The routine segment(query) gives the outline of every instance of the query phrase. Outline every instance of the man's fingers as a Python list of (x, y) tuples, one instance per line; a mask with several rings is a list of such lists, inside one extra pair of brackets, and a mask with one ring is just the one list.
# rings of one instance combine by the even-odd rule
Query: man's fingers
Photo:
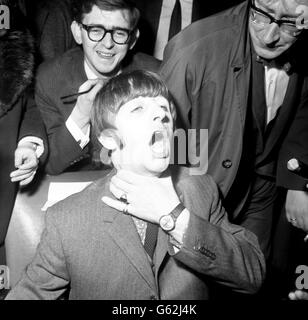
[(134, 190), (134, 186), (121, 178), (116, 175), (114, 176), (113, 176), (111, 180), (111, 184), (115, 184), (113, 185), (124, 192), (128, 193), (129, 192), (133, 192)]
[(35, 171), (31, 176), (26, 179), (25, 179), (21, 181), (20, 182), (20, 186), (24, 186), (28, 184), (33, 180), (35, 173)]
[(17, 168), (22, 164), (23, 160), (23, 153), (19, 152), (17, 148), (17, 151), (15, 152), (14, 163), (16, 168)]
[(95, 99), (93, 98), (95, 98), (98, 91), (103, 87), (104, 83), (101, 81), (100, 81), (96, 83), (88, 94), (90, 99), (93, 100)]
[(84, 92), (88, 91), (87, 96), (88, 99), (93, 100), (94, 100), (95, 97), (98, 91), (102, 88), (103, 84), (104, 84), (102, 80), (98, 79), (93, 79), (87, 81), (79, 87), (78, 93), (79, 92)]
[(118, 200), (113, 199), (109, 197), (104, 196), (103, 198), (102, 196), (102, 201), (107, 205), (110, 207), (115, 209), (121, 212), (126, 213), (131, 213), (131, 205), (125, 203)]
[(99, 79), (90, 79), (85, 82), (79, 87), (78, 92), (81, 92), (89, 90), (99, 82)]
[(31, 173), (34, 170), (28, 169), (18, 169), (10, 173), (10, 177), (13, 178), (27, 174)]
[(308, 293), (301, 290), (297, 290), (293, 292), (290, 292), (288, 296), (290, 300), (308, 300)]
[(11, 180), (12, 182), (16, 182), (24, 180), (30, 178), (28, 177), (33, 177), (35, 174), (35, 170), (33, 173), (32, 171), (28, 173), (19, 174), (12, 177), (11, 176)]
[(19, 169), (24, 170), (34, 170), (38, 165), (38, 161), (36, 157), (35, 158), (29, 159), (18, 167)]
[(123, 190), (118, 188), (116, 185), (111, 182), (110, 184), (110, 188), (109, 188), (111, 193), (118, 199), (120, 199), (124, 194), (125, 196), (127, 201), (130, 201), (128, 200), (128, 196), (127, 192), (123, 191)]

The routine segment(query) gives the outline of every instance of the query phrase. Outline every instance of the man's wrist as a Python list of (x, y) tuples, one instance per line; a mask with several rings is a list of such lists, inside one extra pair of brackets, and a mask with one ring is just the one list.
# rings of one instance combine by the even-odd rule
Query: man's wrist
[(72, 112), (70, 116), (74, 122), (78, 125), (81, 130), (85, 132), (87, 128), (90, 123), (90, 119), (89, 115), (87, 115), (81, 112), (78, 107), (75, 106), (75, 107)]

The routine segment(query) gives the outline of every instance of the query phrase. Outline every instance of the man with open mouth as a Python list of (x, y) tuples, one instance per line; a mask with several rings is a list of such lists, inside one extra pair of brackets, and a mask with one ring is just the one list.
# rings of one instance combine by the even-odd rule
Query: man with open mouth
[(46, 216), (46, 227), (33, 261), (27, 268), (21, 279), (8, 295), (7, 299), (56, 299), (68, 291), (70, 299), (160, 300), (159, 299), (201, 300), (210, 298), (212, 286), (219, 285), (229, 290), (249, 294), (257, 293), (265, 276), (265, 261), (255, 235), (241, 227), (230, 223), (220, 201), (217, 187), (209, 175), (192, 176), (177, 166), (169, 166), (174, 117), (174, 107), (167, 88), (156, 74), (144, 71), (134, 71), (113, 77), (98, 93), (93, 104), (92, 117), (93, 127), (100, 142), (110, 151), (114, 170), (107, 176), (95, 182), (79, 194), (73, 195), (50, 209)]

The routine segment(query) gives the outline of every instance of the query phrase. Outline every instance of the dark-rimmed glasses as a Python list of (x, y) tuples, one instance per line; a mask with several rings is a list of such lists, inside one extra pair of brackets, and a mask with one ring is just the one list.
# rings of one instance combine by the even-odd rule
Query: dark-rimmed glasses
[(122, 45), (127, 44), (133, 31), (128, 29), (120, 28), (111, 29), (109, 30), (100, 25), (88, 25), (81, 23), (79, 24), (86, 30), (88, 37), (91, 41), (98, 42), (100, 42), (104, 38), (107, 33), (110, 33), (112, 39), (114, 43)]
[(291, 20), (283, 19), (278, 19), (278, 20), (268, 13), (259, 8), (255, 6), (255, 2), (256, 1), (252, 0), (250, 5), (251, 11), (251, 21), (256, 24), (260, 26), (266, 27), (272, 23), (276, 23), (281, 31), (293, 37), (297, 37), (301, 32), (301, 30), (297, 28), (296, 22)]

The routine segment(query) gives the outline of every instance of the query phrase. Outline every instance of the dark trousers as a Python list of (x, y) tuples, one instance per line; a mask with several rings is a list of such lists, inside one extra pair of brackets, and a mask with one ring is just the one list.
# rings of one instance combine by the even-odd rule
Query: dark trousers
[(279, 211), (278, 209), (275, 224), (275, 229), (273, 233), (273, 245), (271, 258), (268, 267), (268, 273), (266, 286), (266, 294), (270, 297), (278, 299), (287, 299), (288, 293), (292, 290), (296, 289), (295, 285), (296, 279), (299, 275), (295, 272), (298, 265), (308, 265), (308, 243), (304, 242), (305, 232), (291, 225), (286, 219), (285, 206), (285, 192), (280, 191), (278, 200), (281, 205)]
[(261, 249), (266, 259), (268, 259), (270, 255), (271, 249), (273, 218), (275, 206), (275, 200), (277, 196), (277, 190), (275, 182), (266, 179), (258, 175), (255, 175), (247, 198), (246, 203), (241, 212), (233, 222), (242, 226), (253, 232), (258, 238)]

